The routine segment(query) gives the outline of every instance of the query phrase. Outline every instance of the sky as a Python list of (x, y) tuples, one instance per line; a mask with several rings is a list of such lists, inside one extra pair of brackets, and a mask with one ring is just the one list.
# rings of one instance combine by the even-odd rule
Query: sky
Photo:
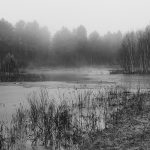
[(124, 33), (133, 30), (143, 29), (146, 25), (150, 24), (150, 0), (0, 0), (0, 18), (3, 18), (10, 22), (14, 24), (20, 20), (29, 21), (33, 21), (35, 20), (42, 26), (46, 25), (53, 34), (63, 26), (67, 27), (71, 30), (79, 26), (80, 25), (84, 25), (89, 33), (95, 30), (99, 32), (102, 35), (108, 32), (108, 31), (112, 32), (116, 32), (119, 30)]

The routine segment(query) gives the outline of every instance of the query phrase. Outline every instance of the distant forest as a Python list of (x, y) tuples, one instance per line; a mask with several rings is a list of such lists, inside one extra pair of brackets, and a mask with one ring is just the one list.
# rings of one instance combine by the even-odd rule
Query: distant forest
[(87, 34), (86, 28), (82, 25), (71, 31), (65, 27), (63, 27), (52, 36), (51, 36), (50, 32), (47, 27), (40, 27), (36, 21), (27, 23), (23, 21), (19, 21), (14, 25), (3, 19), (1, 19), (0, 22), (0, 61), (2, 61), (8, 53), (13, 54), (15, 58), (19, 63), (19, 65), (23, 67), (31, 65), (37, 66), (41, 65), (42, 66), (70, 66), (89, 65), (116, 64), (118, 50), (120, 49), (122, 38), (121, 32), (114, 33), (110, 33), (110, 32), (103, 36), (101, 36), (95, 31), (88, 35)]
[(13, 25), (4, 19), (0, 19), (0, 63), (2, 63), (9, 53), (14, 60), (18, 63), (19, 67), (36, 66), (63, 66), (67, 67), (71, 66), (90, 65), (120, 65), (126, 73), (132, 73), (138, 71), (144, 72), (148, 72), (150, 64), (150, 26), (147, 26), (144, 30), (135, 32), (131, 32), (124, 35), (119, 31), (115, 33), (108, 33), (102, 36), (96, 31), (93, 32), (88, 35), (85, 27), (81, 25), (71, 31), (65, 27), (63, 27), (52, 36), (49, 31), (47, 27), (41, 27), (36, 21), (28, 22), (20, 21)]

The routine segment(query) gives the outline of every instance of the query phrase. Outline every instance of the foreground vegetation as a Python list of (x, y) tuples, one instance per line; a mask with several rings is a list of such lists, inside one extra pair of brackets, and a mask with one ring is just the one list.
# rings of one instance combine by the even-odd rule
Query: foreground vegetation
[(47, 91), (43, 89), (38, 93), (33, 93), (28, 99), (28, 106), (23, 108), (22, 104), (16, 111), (12, 118), (10, 125), (7, 125), (3, 122), (0, 123), (0, 149), (5, 150), (24, 150), (28, 143), (30, 143), (32, 148), (36, 150), (39, 145), (46, 148), (55, 150), (59, 149), (82, 150), (111, 149), (149, 149), (150, 137), (150, 100), (150, 92), (140, 92), (140, 90), (134, 93), (120, 88), (114, 88), (116, 89), (111, 89), (106, 92), (99, 91), (86, 91), (82, 92), (77, 90), (74, 94), (74, 99), (65, 100), (63, 97), (59, 103), (49, 97)]

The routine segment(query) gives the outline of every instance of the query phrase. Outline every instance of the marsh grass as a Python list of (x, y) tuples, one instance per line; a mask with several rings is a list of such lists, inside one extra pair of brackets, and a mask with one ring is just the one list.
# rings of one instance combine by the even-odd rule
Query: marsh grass
[(31, 147), (39, 146), (39, 145), (51, 150), (64, 149), (74, 150), (81, 149), (96, 149), (97, 147), (100, 149), (107, 149), (111, 147), (116, 149), (124, 146), (126, 140), (126, 145), (130, 146), (129, 135), (135, 135), (139, 132), (133, 131), (132, 126), (136, 127), (139, 123), (141, 129), (139, 134), (144, 134), (149, 135), (149, 119), (145, 124), (140, 122), (142, 118), (149, 118), (150, 103), (149, 103), (150, 93), (146, 92), (146, 93), (141, 92), (138, 90), (134, 93), (127, 90), (118, 88), (114, 88), (107, 91), (105, 93), (100, 91), (79, 91), (77, 90), (74, 94), (74, 98), (69, 101), (63, 97), (59, 103), (49, 97), (48, 93), (46, 89), (41, 89), (39, 93), (34, 93), (28, 97), (28, 102), (29, 106), (26, 108), (20, 104), (20, 107), (16, 111), (16, 113), (12, 116), (12, 120), (10, 125), (8, 128), (2, 121), (0, 124), (0, 149), (5, 150), (21, 150), (25, 149), (27, 142), (31, 141)]

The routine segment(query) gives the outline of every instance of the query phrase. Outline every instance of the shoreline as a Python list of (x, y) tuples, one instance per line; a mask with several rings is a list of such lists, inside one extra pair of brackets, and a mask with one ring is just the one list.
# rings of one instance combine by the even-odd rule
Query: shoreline
[(139, 71), (131, 72), (126, 72), (123, 70), (109, 70), (110, 72), (110, 74), (118, 74), (131, 75), (150, 75), (150, 71), (146, 72)]

